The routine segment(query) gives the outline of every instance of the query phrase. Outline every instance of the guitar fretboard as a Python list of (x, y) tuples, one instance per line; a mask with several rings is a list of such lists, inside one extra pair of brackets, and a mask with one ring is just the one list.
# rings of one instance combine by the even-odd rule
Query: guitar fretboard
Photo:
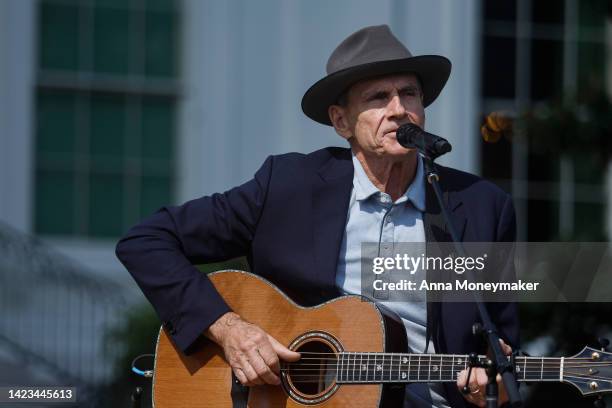
[[(336, 371), (338, 383), (370, 383), (407, 382), (454, 382), (460, 372), (468, 368), (469, 364), (469, 356), (463, 355), (380, 353), (343, 352), (338, 355)], [(516, 357), (514, 362), (517, 381), (562, 381), (564, 361), (569, 359), (550, 357)], [(485, 360), (486, 356), (479, 356), (480, 361)]]

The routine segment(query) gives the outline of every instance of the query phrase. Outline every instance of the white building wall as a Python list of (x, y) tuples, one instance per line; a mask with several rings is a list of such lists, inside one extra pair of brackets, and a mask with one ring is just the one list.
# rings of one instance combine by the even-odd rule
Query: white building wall
[[(179, 106), (178, 192), (176, 202), (229, 188), (249, 179), (268, 155), (294, 151), (308, 152), (329, 145), (346, 145), (330, 127), (317, 124), (304, 116), (300, 107), (301, 97), (310, 85), (325, 75), (325, 64), (333, 48), (350, 33), (366, 25), (387, 23), (414, 54), (440, 54), (448, 56), (454, 62), (451, 77), (439, 100), (427, 109), (427, 129), (450, 139), (455, 149), (443, 162), (468, 171), (478, 171), (476, 115), (478, 98), (478, 54), (479, 0), (454, 1), (450, 0), (381, 0), (374, 2), (367, 0), (252, 1), (242, 0), (183, 0), (181, 98)], [(0, 219), (25, 232), (32, 232), (33, 152), (34, 113), (33, 92), (36, 62), (36, 0), (2, 0), (0, 4), (0, 150)], [(124, 281), (124, 272), (114, 256), (114, 241), (49, 239), (57, 248), (96, 270)]]
[(449, 57), (453, 63), (451, 78), (440, 98), (427, 111), (427, 129), (450, 139), (454, 149), (442, 162), (467, 171), (478, 171), (478, 134), (477, 118), (479, 94), (478, 81), (479, 56), (478, 52), (479, 2), (475, 0), (458, 2), (450, 0), (416, 1), (386, 0), (373, 2), (365, 0), (314, 1), (281, 1), (252, 2), (235, 0), (222, 2), (186, 0), (185, 26), (183, 124), (181, 141), (184, 160), (181, 166), (179, 202), (201, 194), (224, 190), (249, 179), (267, 155), (295, 151), (307, 152), (329, 145), (346, 145), (330, 127), (317, 124), (303, 115), (300, 106), (301, 97), (308, 87), (325, 75), (325, 65), (332, 50), (343, 38), (363, 26), (386, 23), (407, 45), (414, 54), (441, 54)]

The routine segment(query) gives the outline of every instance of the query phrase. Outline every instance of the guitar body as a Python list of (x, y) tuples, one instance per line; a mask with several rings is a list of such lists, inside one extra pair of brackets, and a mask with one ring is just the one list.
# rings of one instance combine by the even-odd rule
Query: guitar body
[[(234, 383), (231, 369), (225, 360), (222, 348), (211, 342), (204, 342), (193, 354), (186, 356), (175, 347), (163, 328), (159, 334), (153, 383), (154, 407), (232, 407), (247, 406), (251, 408), (316, 406), (321, 407), (362, 407), (401, 406), (404, 396), (404, 386), (396, 384), (336, 384), (334, 376), (335, 361), (325, 370), (318, 372), (306, 382), (300, 382), (300, 372), (283, 372), (282, 386), (268, 386), (243, 387)], [(315, 355), (326, 353), (333, 358), (338, 351), (383, 352), (406, 352), (405, 330), (400, 320), (357, 296), (345, 296), (314, 307), (300, 307), (267, 281), (253, 274), (237, 271), (223, 271), (208, 275), (216, 288), (231, 308), (244, 319), (259, 326), (283, 344), (302, 353), (302, 359), (311, 351)]]

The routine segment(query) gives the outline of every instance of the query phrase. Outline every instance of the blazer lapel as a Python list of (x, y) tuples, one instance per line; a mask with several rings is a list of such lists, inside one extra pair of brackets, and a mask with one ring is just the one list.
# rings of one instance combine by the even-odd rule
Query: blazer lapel
[(322, 285), (322, 296), (327, 298), (336, 294), (335, 279), (338, 256), (346, 224), (350, 195), (352, 190), (353, 168), (350, 150), (346, 148), (335, 155), (318, 170), (318, 175), (313, 186), (313, 239), (317, 281)]

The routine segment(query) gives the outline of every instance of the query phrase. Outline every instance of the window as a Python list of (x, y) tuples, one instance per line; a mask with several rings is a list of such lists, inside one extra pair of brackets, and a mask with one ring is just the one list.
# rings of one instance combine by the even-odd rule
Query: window
[[(495, 181), (514, 197), (518, 215), (523, 224), (519, 226), (519, 239), (533, 241), (564, 240), (605, 240), (603, 225), (605, 205), (602, 176), (606, 162), (602, 150), (606, 149), (605, 135), (597, 129), (605, 118), (606, 108), (600, 109), (598, 104), (605, 89), (605, 20), (609, 17), (608, 2), (604, 0), (543, 2), (534, 0), (483, 1), (482, 74), (483, 120), (493, 111), (507, 111), (522, 127), (521, 136), (517, 130), (508, 137), (495, 137), (492, 143), (483, 143), (481, 147), (483, 176)], [(519, 141), (522, 134), (525, 142)]]
[(134, 223), (172, 200), (174, 181), (176, 106), (178, 94), (178, 37), (179, 15), (176, 0), (41, 0), (38, 21), (39, 32), (38, 73), (36, 93), (35, 193), (34, 222), (37, 234), (110, 238), (118, 236)]

